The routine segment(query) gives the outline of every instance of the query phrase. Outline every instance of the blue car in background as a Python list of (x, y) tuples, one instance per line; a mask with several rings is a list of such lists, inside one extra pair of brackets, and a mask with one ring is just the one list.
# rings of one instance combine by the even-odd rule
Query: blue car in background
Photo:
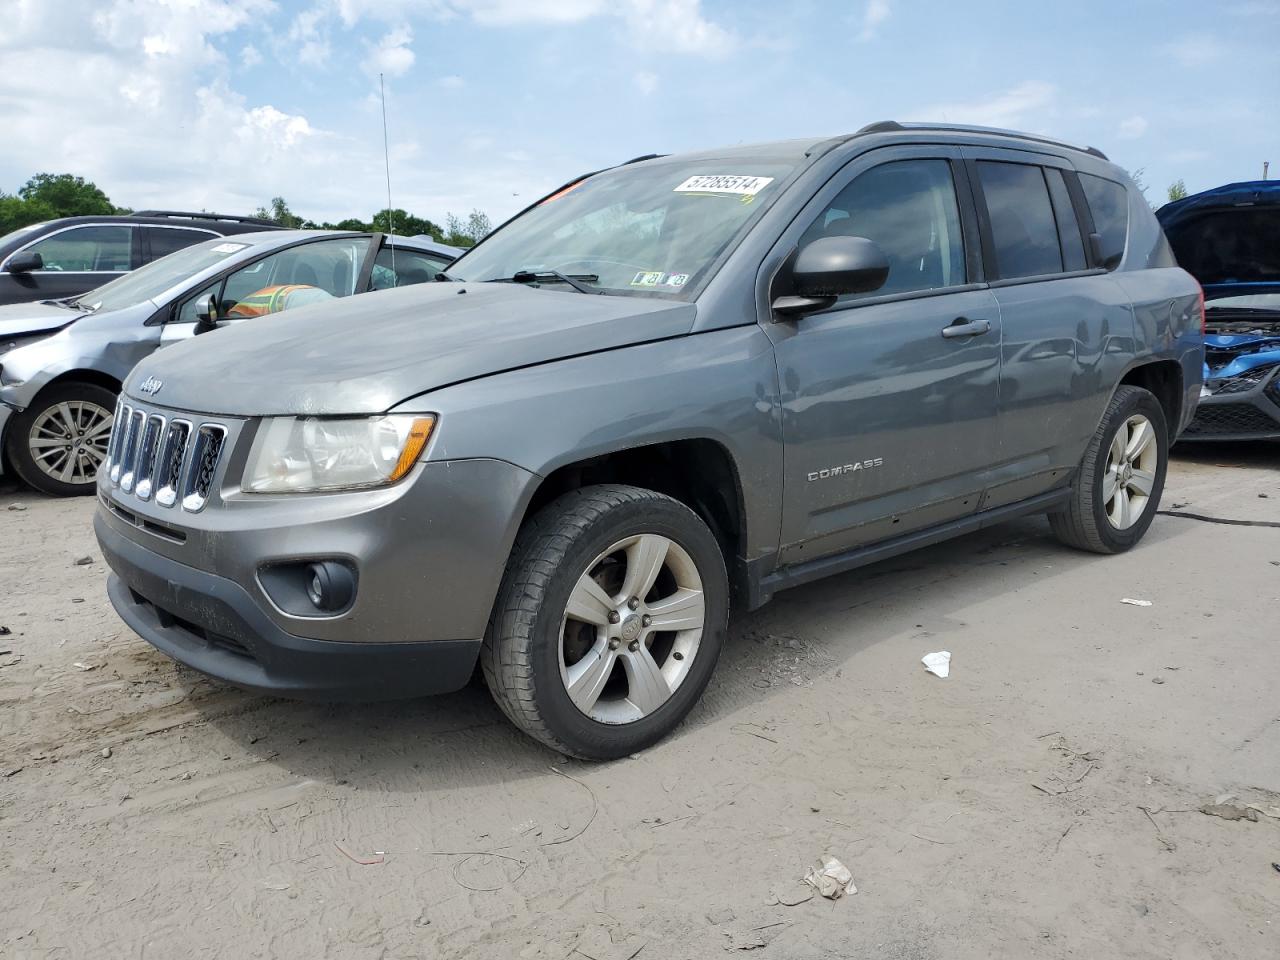
[(1205, 382), (1196, 415), (1180, 440), (1280, 439), (1280, 181), (1255, 181), (1225, 185), (1166, 204), (1156, 212), (1180, 266), (1195, 276), (1205, 290), (1206, 356)]

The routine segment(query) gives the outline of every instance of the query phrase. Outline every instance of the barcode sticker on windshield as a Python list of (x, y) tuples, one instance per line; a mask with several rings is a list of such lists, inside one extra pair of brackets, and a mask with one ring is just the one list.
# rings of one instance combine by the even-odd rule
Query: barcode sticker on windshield
[(768, 177), (737, 175), (696, 175), (690, 177), (674, 188), (674, 192), (704, 193), (734, 195), (754, 195), (772, 182), (774, 178)]
[(227, 243), (223, 243), (213, 247), (213, 252), (230, 254), (245, 248), (246, 244)]

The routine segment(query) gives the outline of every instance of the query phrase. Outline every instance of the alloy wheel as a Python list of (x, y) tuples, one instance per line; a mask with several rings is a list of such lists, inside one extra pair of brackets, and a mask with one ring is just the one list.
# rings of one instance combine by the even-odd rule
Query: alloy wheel
[(1102, 497), (1106, 514), (1112, 526), (1120, 530), (1128, 529), (1140, 520), (1149, 504), (1159, 462), (1159, 444), (1154, 427), (1146, 417), (1140, 414), (1135, 414), (1126, 419), (1116, 432), (1109, 447), (1106, 468), (1102, 482)]
[(70, 484), (90, 484), (94, 482), (99, 468), (106, 458), (113, 419), (113, 411), (91, 401), (70, 400), (57, 403), (40, 413), (31, 425), (28, 436), (28, 446), (32, 460), (41, 471), (53, 479)]
[(597, 556), (578, 580), (568, 600), (559, 638), (560, 674), (567, 693), (580, 712), (601, 723), (625, 724), (647, 717), (664, 705), (688, 676), (700, 644), (705, 622), (705, 605), (702, 580), (690, 555), (677, 542), (658, 534), (642, 534), (622, 539)]

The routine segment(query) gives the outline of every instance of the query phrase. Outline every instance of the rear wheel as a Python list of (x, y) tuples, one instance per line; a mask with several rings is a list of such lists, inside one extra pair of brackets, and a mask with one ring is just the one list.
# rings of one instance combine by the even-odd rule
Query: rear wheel
[(1064, 544), (1093, 552), (1111, 554), (1126, 551), (1143, 537), (1157, 510), (1166, 475), (1168, 451), (1167, 427), (1162, 407), (1149, 390), (1127, 385), (1118, 387), (1083, 458), (1068, 508), (1049, 517), (1053, 532)]
[(703, 521), (682, 503), (652, 491), (616, 484), (574, 490), (545, 507), (519, 534), (481, 655), (485, 678), (496, 701), (518, 727), (553, 749), (584, 759), (604, 760), (625, 756), (656, 742), (678, 725), (700, 696), (714, 670), (727, 625), (727, 575), (718, 543)]
[(42, 391), (28, 408), (11, 419), (7, 433), (6, 451), (14, 470), (30, 485), (46, 493), (58, 496), (88, 495), (93, 493), (98, 469), (106, 458), (117, 395), (99, 385), (77, 382), (64, 382)]

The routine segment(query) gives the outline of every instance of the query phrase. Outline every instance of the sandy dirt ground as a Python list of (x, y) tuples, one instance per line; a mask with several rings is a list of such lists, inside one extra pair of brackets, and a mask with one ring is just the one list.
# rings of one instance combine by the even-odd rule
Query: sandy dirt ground
[[(1217, 525), (1162, 515), (1138, 550), (1106, 559), (1059, 548), (1034, 518), (780, 595), (767, 609), (734, 619), (731, 642), (703, 702), (670, 740), (635, 758), (600, 766), (568, 761), (515, 733), (479, 686), (436, 699), (371, 706), (301, 704), (255, 697), (178, 668), (120, 624), (104, 596), (105, 569), (90, 531), (92, 500), (51, 501), (10, 485), (0, 495), (0, 726), (0, 956), (22, 958), (554, 958), (558, 960), (671, 960), (740, 955), (785, 958), (1277, 958), (1280, 950), (1280, 718), (1280, 528)], [(1280, 521), (1280, 448), (1233, 447), (1178, 456), (1163, 504), (1222, 518)], [(808, 899), (799, 878), (825, 853), (850, 867), (858, 893), (837, 901)], [(1230, 820), (1199, 811), (1224, 793), (1253, 818)], [(929, 676), (919, 658), (938, 649), (953, 653), (950, 678)]]

